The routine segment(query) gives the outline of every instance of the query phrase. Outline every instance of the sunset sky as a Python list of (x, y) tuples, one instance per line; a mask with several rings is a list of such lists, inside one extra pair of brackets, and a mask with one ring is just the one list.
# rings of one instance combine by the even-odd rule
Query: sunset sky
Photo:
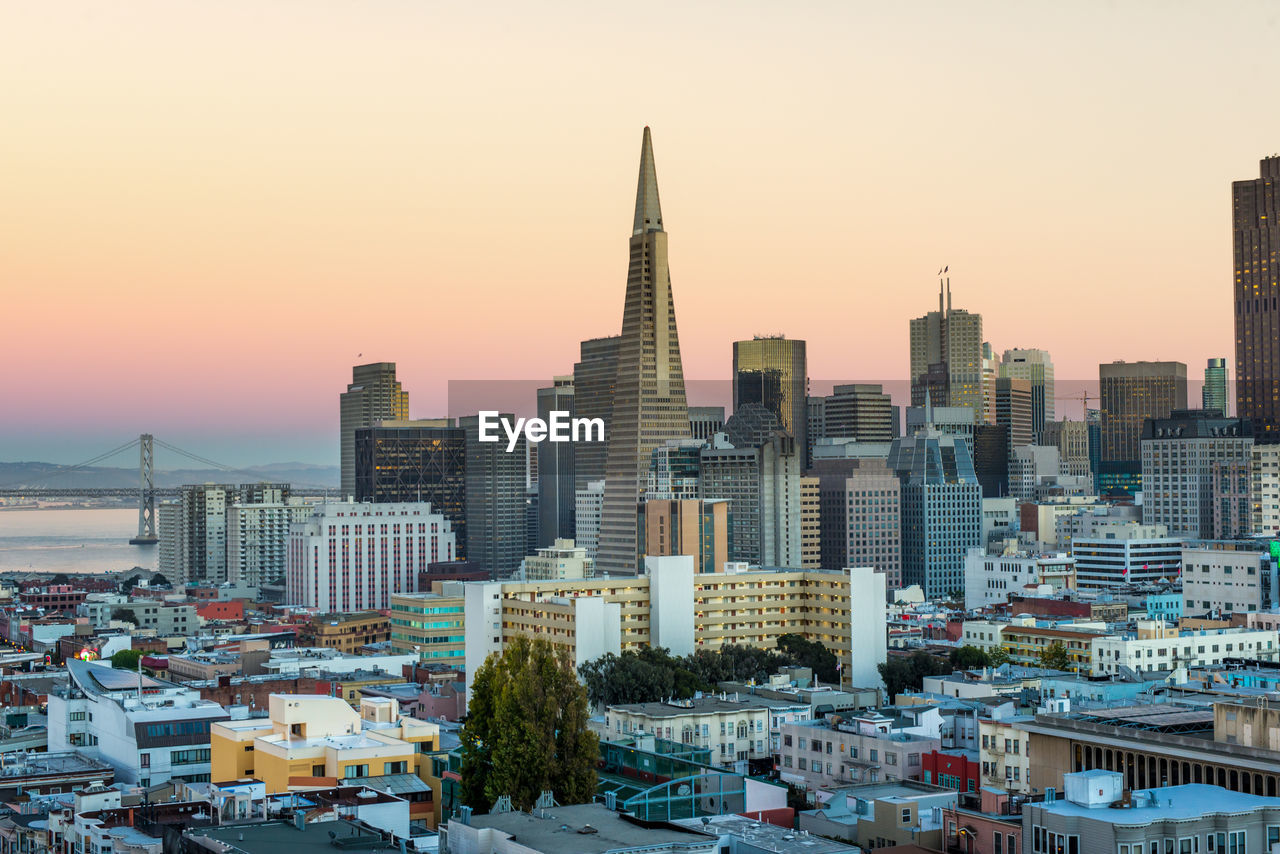
[(449, 379), (541, 379), (570, 372), (580, 340), (619, 331), (641, 131), (652, 126), (686, 376), (697, 381), (727, 378), (733, 339), (770, 332), (808, 340), (811, 377), (871, 381), (906, 377), (908, 319), (936, 306), (936, 270), (949, 263), (955, 305), (982, 313), (993, 346), (1048, 348), (1061, 378), (1096, 379), (1099, 360), (1180, 359), (1197, 378), (1208, 356), (1232, 357), (1230, 181), (1257, 176), (1259, 158), (1280, 151), (1275, 68), (1280, 16), (1276, 2), (1190, 3), (801, 3), (447, 3), (430, 0), (85, 0), (45, 0), (0, 6), (0, 336), (0, 460), (80, 461), (144, 431), (230, 464), (337, 461), (337, 398), (357, 361), (396, 360), (416, 418), (442, 413)]

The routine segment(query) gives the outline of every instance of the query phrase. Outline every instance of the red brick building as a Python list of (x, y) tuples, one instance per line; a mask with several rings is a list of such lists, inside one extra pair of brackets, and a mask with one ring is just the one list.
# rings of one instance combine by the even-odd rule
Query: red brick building
[(952, 750), (948, 751), (935, 750), (921, 756), (923, 781), (962, 792), (976, 792), (981, 784), (981, 770), (977, 751)]

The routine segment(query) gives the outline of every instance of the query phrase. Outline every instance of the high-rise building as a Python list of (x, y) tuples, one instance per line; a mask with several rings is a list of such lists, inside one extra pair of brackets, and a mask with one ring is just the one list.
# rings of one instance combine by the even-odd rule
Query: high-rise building
[(941, 597), (964, 588), (965, 557), (969, 548), (979, 547), (981, 541), (982, 497), (967, 440), (960, 436), (944, 434), (927, 426), (912, 436), (895, 439), (891, 449), (888, 464), (897, 474), (901, 482), (901, 531), (903, 584), (920, 584), (927, 598)]
[(1252, 421), (1223, 417), (1215, 410), (1176, 410), (1168, 417), (1148, 420), (1142, 433), (1141, 450), (1143, 497), (1142, 509), (1144, 525), (1165, 525), (1170, 535), (1211, 540), (1214, 536), (1214, 489), (1219, 477), (1227, 474), (1220, 467), (1234, 463), (1242, 473), (1247, 471), (1253, 444)]
[(1270, 537), (1280, 536), (1280, 444), (1267, 445), (1255, 445), (1252, 451), (1249, 474), (1250, 480), (1251, 524), (1252, 534)]
[(228, 581), (228, 512), (235, 504), (275, 504), (288, 502), (290, 490), (289, 484), (260, 483), (256, 484), (207, 484), (183, 486), (177, 500), (163, 504), (158, 514), (160, 546), (158, 571), (172, 583), (218, 585)]
[[(910, 321), (910, 370), (913, 386), (924, 383), (930, 386), (930, 397), (933, 405), (965, 406), (973, 410), (976, 422), (984, 417), (983, 405), (982, 316), (962, 309), (952, 309), (948, 278), (943, 284), (940, 280), (939, 309)], [(937, 373), (935, 366), (940, 366), (947, 385), (945, 400), (935, 393), (937, 384), (930, 372)], [(913, 405), (923, 405), (917, 401), (913, 390)]]
[(848, 438), (866, 442), (888, 442), (895, 438), (893, 423), (894, 409), (890, 395), (885, 393), (881, 384), (845, 384), (835, 386), (832, 395), (825, 397), (823, 405), (823, 421), (821, 438)]
[[(575, 466), (577, 442), (544, 442), (530, 446), (531, 459), (538, 461), (537, 499), (538, 521), (536, 532), (538, 547), (546, 547), (561, 539), (573, 540), (576, 535), (574, 522), (576, 481)], [(537, 390), (538, 417), (549, 422), (552, 412), (565, 412), (570, 418), (576, 414), (573, 376), (554, 377), (552, 387)]]
[(1280, 156), (1270, 156), (1260, 162), (1260, 178), (1233, 182), (1233, 287), (1236, 342), (1236, 410), (1240, 417), (1253, 419), (1256, 442), (1264, 444), (1280, 442), (1280, 282), (1280, 168)]
[(654, 449), (645, 492), (646, 499), (660, 499), (675, 500), (697, 498), (700, 494), (699, 486), (700, 472), (700, 455), (704, 442), (697, 439), (671, 440)]
[(1088, 425), (1083, 421), (1064, 420), (1046, 423), (1041, 439), (1041, 444), (1056, 446), (1059, 450), (1060, 474), (1078, 478), (1092, 478), (1093, 474), (1091, 466)]
[(995, 423), (1008, 432), (1010, 453), (1015, 449), (1032, 443), (1035, 435), (1034, 422), (1033, 388), (1030, 380), (1002, 376), (996, 379)]
[(971, 444), (975, 471), (982, 489), (983, 498), (996, 498), (1008, 496), (1010, 487), (1010, 431), (1003, 425), (983, 423), (976, 426), (972, 435)]
[(663, 225), (650, 131), (644, 128), (621, 337), (618, 348), (617, 371), (611, 424), (606, 436), (605, 496), (596, 562), (600, 571), (637, 574), (637, 511), (647, 479), (653, 449), (669, 439), (690, 437), (690, 426), (668, 262), (667, 234)]
[(533, 581), (541, 581), (563, 579), (580, 579), (591, 578), (594, 573), (593, 561), (587, 554), (586, 549), (576, 545), (572, 539), (558, 539), (551, 546), (539, 548), (536, 553), (525, 558), (524, 580)]
[(871, 567), (885, 575), (888, 589), (902, 587), (901, 506), (901, 482), (882, 458), (866, 457), (844, 461), (824, 461), (820, 463), (821, 561), (822, 568)]
[(705, 442), (722, 429), (725, 421), (725, 407), (709, 406), (700, 406), (698, 407), (689, 407), (689, 416), (692, 438)]
[(701, 497), (705, 500), (729, 500), (730, 536), (730, 560), (741, 561), (763, 566), (799, 567), (802, 561), (802, 530), (799, 458), (793, 438), (780, 431), (762, 439), (756, 446), (708, 445), (701, 450)]
[(352, 372), (353, 378), (346, 391), (340, 395), (340, 442), (341, 492), (343, 496), (353, 496), (356, 490), (355, 477), (355, 431), (360, 428), (373, 426), (382, 421), (403, 421), (409, 418), (409, 396), (396, 378), (396, 364), (391, 361), (355, 366)]
[(767, 337), (758, 336), (750, 340), (738, 341), (733, 343), (733, 407), (735, 414), (743, 405), (760, 404), (777, 416), (782, 429), (794, 437), (803, 457), (802, 466), (807, 469), (808, 428), (807, 407), (808, 378), (805, 341), (788, 339), (783, 336)]
[(318, 609), (323, 613), (389, 609), (391, 595), (416, 592), (419, 573), (425, 573), (432, 562), (454, 560), (454, 539), (449, 521), (425, 503), (373, 503), (335, 502), (315, 505), (305, 521), (292, 525), (287, 562), (287, 601), (291, 604)]
[(990, 342), (982, 342), (982, 370), (983, 410), (978, 419), (978, 423), (995, 424), (995, 404), (996, 380), (1000, 375), (1000, 360), (996, 355)]
[(466, 556), (466, 433), (450, 419), (421, 419), (400, 421), (384, 421), (355, 431), (355, 501), (360, 502), (387, 503), (426, 502), (450, 521), (458, 555)]
[(1119, 361), (1100, 365), (1100, 471), (1096, 486), (1100, 493), (1105, 495), (1118, 491), (1134, 494), (1142, 488), (1140, 439), (1145, 422), (1149, 419), (1168, 418), (1173, 411), (1187, 409), (1187, 383), (1186, 364), (1178, 362), (1144, 362), (1128, 363)]
[(800, 481), (801, 523), (801, 568), (816, 569), (821, 568), (821, 525), (820, 480), (817, 475), (801, 475)]
[(1204, 373), (1204, 385), (1202, 391), (1202, 408), (1206, 410), (1215, 410), (1226, 416), (1231, 415), (1228, 411), (1229, 406), (1227, 390), (1228, 386), (1228, 370), (1225, 358), (1209, 358)]
[[(464, 416), (459, 422), (466, 435), (465, 476), (467, 557), (497, 578), (507, 577), (516, 572), (527, 550), (526, 463), (526, 439), (522, 432), (514, 448), (508, 453), (506, 441), (479, 442), (479, 416)], [(503, 412), (496, 417), (514, 423), (515, 415)]]
[(577, 490), (575, 497), (575, 526), (577, 533), (576, 544), (586, 550), (588, 556), (594, 560), (597, 550), (604, 496), (604, 479), (589, 482), (584, 488)]
[(729, 559), (729, 541), (731, 524), (728, 500), (675, 499), (646, 499), (640, 514), (641, 546), (643, 557), (686, 555), (694, 557), (694, 573), (723, 572), (724, 565)]
[(249, 504), (236, 503), (228, 510), (227, 543), (228, 581), (234, 586), (260, 589), (265, 599), (267, 591), (277, 596), (284, 592), (288, 542), (291, 524), (302, 521), (311, 513), (312, 506), (296, 498), (287, 502)]
[[(580, 360), (575, 364), (573, 377), (575, 417), (601, 420), (605, 426), (605, 437), (611, 436), (612, 411), (618, 364), (619, 336), (584, 340), (580, 345)], [(605, 478), (606, 442), (585, 443), (575, 443), (574, 454), (575, 493), (585, 489), (589, 483)]]
[(1040, 349), (1012, 349), (1004, 351), (999, 368), (999, 376), (1026, 380), (1030, 383), (1031, 403), (1031, 427), (1034, 441), (1041, 442), (1040, 436), (1046, 424), (1055, 421), (1055, 392), (1054, 367), (1048, 352)]

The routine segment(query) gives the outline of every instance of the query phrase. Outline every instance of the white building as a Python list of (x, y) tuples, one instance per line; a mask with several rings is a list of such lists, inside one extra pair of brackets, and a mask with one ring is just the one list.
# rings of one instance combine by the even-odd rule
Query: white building
[(1120, 673), (1122, 667), (1135, 671), (1156, 672), (1221, 664), (1224, 658), (1243, 658), (1275, 661), (1278, 654), (1277, 642), (1280, 637), (1276, 631), (1232, 628), (1181, 632), (1156, 621), (1137, 621), (1137, 632), (1132, 634), (1101, 636), (1092, 641), (1092, 675), (1101, 676)]
[(292, 523), (305, 521), (311, 512), (313, 506), (297, 499), (286, 502), (255, 504), (236, 503), (227, 512), (227, 566), (228, 580), (234, 585), (254, 588), (269, 587), (283, 587), (285, 581), (289, 535)]
[(607, 706), (605, 714), (605, 730), (614, 740), (629, 736), (649, 735), (682, 744), (710, 749), (712, 764), (747, 772), (747, 761), (769, 759), (772, 755), (770, 728), (771, 710), (769, 703), (753, 696), (730, 695), (664, 702)]
[(109, 664), (67, 660), (68, 684), (48, 695), (48, 743), (50, 752), (77, 750), (112, 765), (117, 781), (146, 787), (170, 780), (210, 782), (210, 723), (229, 719), (228, 713), (217, 703), (201, 699), (197, 691), (156, 680), (136, 672), (114, 669)]
[(604, 498), (604, 480), (590, 481), (585, 489), (577, 490), (575, 494), (575, 543), (586, 550), (587, 557), (595, 560), (599, 536)]
[(1039, 485), (1056, 482), (1060, 475), (1060, 460), (1058, 448), (1054, 446), (1032, 445), (1024, 445), (1011, 449), (1008, 462), (1008, 479), (1010, 496), (1021, 502), (1032, 501)]
[(1252, 450), (1250, 465), (1250, 494), (1252, 506), (1252, 533), (1274, 537), (1280, 535), (1280, 444), (1256, 445)]
[(1005, 603), (1011, 593), (1024, 593), (1026, 587), (1047, 584), (1057, 589), (1069, 589), (1074, 586), (1075, 559), (1065, 554), (1045, 555), (1018, 554), (1009, 556), (987, 555), (981, 548), (970, 548), (965, 558), (965, 608), (972, 610)]
[(538, 549), (537, 554), (526, 557), (524, 563), (524, 578), (529, 581), (590, 578), (594, 573), (594, 561), (588, 556), (585, 548), (576, 545), (573, 539), (556, 539), (552, 546)]
[(414, 663), (418, 658), (413, 654), (363, 655), (346, 655), (335, 649), (325, 647), (301, 648), (273, 650), (269, 659), (262, 665), (265, 672), (284, 677), (295, 677), (308, 670), (319, 670), (333, 674), (348, 674), (360, 671), (372, 671), (379, 670), (394, 674), (400, 674), (404, 666)]
[(1182, 550), (1182, 568), (1184, 611), (1187, 615), (1203, 615), (1226, 618), (1230, 615), (1269, 610), (1276, 605), (1277, 589), (1274, 564), (1264, 550), (1265, 544), (1246, 541), (1192, 543)]
[(287, 565), (287, 602), (317, 609), (324, 613), (381, 609), (389, 609), (392, 593), (416, 592), (418, 576), (433, 562), (454, 560), (456, 552), (451, 522), (425, 502), (379, 503), (338, 502), (315, 505), (305, 520), (291, 525)]
[(985, 497), (981, 501), (982, 513), (981, 542), (984, 547), (989, 545), (993, 539), (1017, 538), (1020, 527), (1020, 518), (1018, 501), (1011, 497)]
[(1032, 791), (1029, 752), (1031, 735), (1017, 726), (1026, 716), (1004, 716), (994, 715), (990, 718), (979, 718), (979, 730), (981, 741), (979, 752), (984, 785), (995, 785), (1012, 792), (1024, 793)]
[(1076, 562), (1078, 587), (1083, 590), (1108, 588), (1128, 583), (1153, 582), (1177, 577), (1182, 557), (1180, 537), (1170, 537), (1164, 525), (1142, 525), (1131, 522), (1098, 525), (1089, 536), (1076, 536), (1072, 543), (1072, 554)]

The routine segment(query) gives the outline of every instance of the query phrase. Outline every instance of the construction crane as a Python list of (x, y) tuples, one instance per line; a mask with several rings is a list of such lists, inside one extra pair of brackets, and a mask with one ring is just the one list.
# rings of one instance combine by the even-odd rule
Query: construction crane
[(1060, 400), (1077, 400), (1081, 402), (1082, 408), (1081, 421), (1087, 421), (1088, 403), (1091, 400), (1101, 402), (1098, 396), (1089, 394), (1088, 390), (1084, 390), (1078, 395), (1055, 397), (1055, 401)]

